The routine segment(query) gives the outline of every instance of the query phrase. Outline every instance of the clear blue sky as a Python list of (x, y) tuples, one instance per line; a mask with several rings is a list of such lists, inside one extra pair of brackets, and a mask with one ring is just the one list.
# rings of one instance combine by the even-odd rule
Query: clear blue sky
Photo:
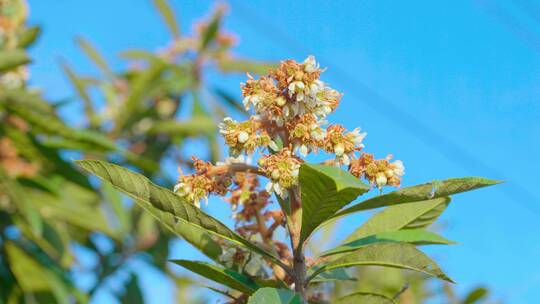
[[(449, 177), (476, 175), (505, 179), (511, 183), (457, 196), (443, 217), (445, 236), (461, 243), (452, 247), (430, 248), (429, 252), (458, 283), (460, 292), (480, 283), (486, 283), (498, 298), (510, 303), (532, 303), (537, 301), (540, 284), (540, 206), (538, 184), (540, 141), (540, 5), (531, 0), (509, 1), (303, 1), (239, 1), (262, 17), (251, 20), (266, 20), (276, 25), (296, 41), (331, 62), (321, 61), (322, 66), (330, 66), (323, 79), (345, 94), (341, 107), (330, 119), (342, 122), (349, 128), (360, 126), (367, 131), (366, 149), (381, 156), (392, 153), (406, 165), (405, 185)], [(79, 71), (94, 72), (95, 68), (78, 51), (72, 40), (75, 35), (82, 35), (98, 45), (113, 65), (119, 68), (120, 60), (113, 54), (131, 47), (154, 49), (167, 43), (168, 34), (149, 2), (141, 0), (47, 1), (31, 0), (31, 22), (44, 26), (44, 34), (32, 53), (36, 61), (32, 66), (33, 83), (46, 89), (50, 98), (65, 98), (72, 93), (55, 60), (60, 55), (73, 63)], [(281, 45), (269, 40), (244, 20), (234, 4), (225, 25), (241, 38), (236, 54), (269, 60), (290, 58), (301, 59), (308, 55), (285, 41)], [(212, 7), (212, 1), (172, 1), (181, 20), (182, 30), (187, 31), (191, 22)], [(150, 271), (143, 270), (143, 281), (148, 285), (144, 295), (154, 304), (171, 301), (169, 285)], [(443, 135), (497, 172), (467, 161), (435, 135), (424, 141), (419, 133)], [(421, 132), (385, 105), (389, 102), (429, 128)], [(339, 236), (344, 236), (360, 218), (352, 217), (339, 226)], [(182, 244), (172, 257), (197, 256)], [(225, 82), (230, 90), (239, 94), (236, 86), (240, 77)], [(332, 66), (338, 66), (353, 78), (352, 82), (333, 70)], [(104, 290), (95, 303), (108, 303), (111, 299)], [(533, 193), (536, 198), (523, 195), (513, 184)], [(360, 82), (372, 91), (358, 86), (353, 82)], [(119, 284), (111, 282), (112, 289)], [(212, 76), (211, 82), (220, 77)]]

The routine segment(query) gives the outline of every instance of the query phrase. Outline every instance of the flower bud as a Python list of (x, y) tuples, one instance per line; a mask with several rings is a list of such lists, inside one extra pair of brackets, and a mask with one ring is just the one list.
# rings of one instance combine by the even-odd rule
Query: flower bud
[(387, 182), (387, 178), (385, 174), (383, 173), (378, 173), (376, 177), (376, 183), (378, 187), (380, 187), (385, 186)]
[(281, 107), (285, 105), (286, 103), (286, 101), (284, 97), (280, 96), (275, 100), (275, 101), (277, 105)]
[(334, 152), (336, 156), (342, 156), (344, 152), (344, 148), (343, 144), (336, 144), (334, 147)]
[(239, 131), (237, 138), (239, 143), (243, 144), (243, 143), (247, 142), (247, 141), (249, 138), (249, 134), (247, 132), (241, 131), (240, 133)]
[(279, 179), (280, 175), (280, 171), (278, 169), (274, 169), (272, 172), (271, 177), (274, 181), (275, 180)]

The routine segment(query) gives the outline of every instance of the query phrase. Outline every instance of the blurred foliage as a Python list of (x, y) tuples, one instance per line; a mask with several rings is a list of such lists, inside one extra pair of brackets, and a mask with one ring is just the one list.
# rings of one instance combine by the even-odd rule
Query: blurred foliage
[[(139, 171), (169, 186), (174, 182), (159, 169), (166, 159), (185, 164), (183, 149), (188, 139), (200, 140), (212, 159), (217, 159), (220, 150), (215, 135), (216, 121), (225, 113), (242, 108), (222, 89), (207, 85), (203, 76), (214, 67), (226, 72), (263, 71), (269, 65), (233, 57), (230, 51), (235, 38), (221, 29), (224, 7), (219, 7), (205, 20), (198, 24), (193, 35), (188, 36), (181, 32), (173, 12), (165, 0), (155, 0), (155, 6), (173, 35), (170, 44), (156, 52), (144, 50), (127, 50), (121, 54), (129, 68), (121, 70), (112, 68), (94, 46), (83, 38), (76, 39), (83, 52), (95, 63), (101, 75), (81, 75), (65, 60), (61, 65), (76, 94), (76, 98), (60, 102), (45, 101), (42, 92), (27, 86), (29, 73), (27, 64), (31, 61), (26, 50), (38, 39), (40, 28), (26, 25), (28, 6), (24, 0), (0, 0), (0, 303), (61, 303), (86, 302), (99, 290), (109, 277), (124, 273), (125, 288), (115, 293), (121, 303), (144, 303), (137, 273), (127, 266), (134, 260), (152, 265), (159, 271), (171, 277), (178, 287), (178, 303), (197, 301), (189, 290), (192, 281), (168, 271), (166, 262), (172, 237), (147, 213), (125, 201), (108, 185), (98, 186), (74, 167), (69, 159), (83, 157), (113, 161)], [(57, 113), (76, 102), (83, 106), (69, 108), (69, 117), (78, 120), (76, 128)], [(74, 283), (76, 275), (90, 275), (93, 283), (83, 288)], [(96, 260), (90, 264), (79, 256), (80, 251)]]
[[(243, 111), (243, 107), (222, 88), (209, 85), (204, 77), (209, 69), (216, 68), (223, 72), (242, 72), (265, 73), (271, 65), (232, 56), (230, 51), (235, 42), (234, 36), (222, 30), (223, 7), (219, 7), (189, 35), (182, 32), (174, 14), (165, 0), (155, 0), (154, 4), (171, 34), (171, 43), (157, 51), (131, 49), (120, 53), (129, 68), (119, 70), (110, 66), (104, 56), (86, 39), (79, 37), (77, 43), (99, 71), (99, 75), (80, 75), (66, 60), (60, 63), (75, 92), (75, 98), (59, 102), (46, 101), (41, 92), (28, 86), (30, 56), (26, 52), (40, 36), (40, 28), (27, 25), (28, 9), (25, 0), (0, 0), (0, 303), (83, 303), (89, 301), (110, 277), (123, 273), (124, 287), (113, 292), (121, 303), (144, 303), (139, 276), (127, 265), (134, 260), (151, 265), (158, 271), (170, 277), (177, 287), (177, 303), (205, 303), (192, 291), (193, 279), (172, 273), (166, 265), (170, 245), (174, 238), (146, 212), (128, 203), (108, 184), (98, 186), (72, 165), (70, 158), (90, 158), (108, 160), (134, 169), (163, 185), (172, 186), (174, 182), (161, 169), (166, 159), (187, 166), (184, 150), (192, 138), (202, 142), (212, 160), (219, 159), (219, 146), (216, 140), (216, 122), (231, 111)], [(420, 303), (434, 296), (444, 297), (449, 304), (476, 303), (486, 298), (487, 290), (483, 288), (474, 289), (463, 298), (458, 298), (451, 287), (445, 283), (434, 287), (430, 280), (417, 274), (393, 269), (363, 268), (352, 277), (358, 277), (358, 281), (343, 281), (336, 285), (320, 284), (319, 288), (338, 297), (359, 290), (359, 286), (399, 299), (400, 303)], [(70, 108), (70, 116), (81, 122), (75, 127), (57, 113), (74, 103), (81, 105), (79, 114)], [(83, 288), (74, 282), (77, 275), (90, 275), (93, 283)], [(96, 260), (90, 265), (80, 257), (80, 251)]]
[[(357, 278), (355, 281), (341, 281), (333, 286), (330, 291), (335, 299), (354, 292), (369, 290), (393, 298), (400, 304), (409, 304), (424, 303), (428, 301), (432, 302), (450, 304), (475, 304), (484, 303), (494, 304), (502, 302), (490, 299), (488, 288), (481, 286), (476, 287), (468, 291), (461, 297), (458, 296), (452, 284), (438, 281), (415, 272), (389, 268), (367, 267), (367, 268), (357, 268), (351, 276)], [(326, 291), (329, 286), (320, 288)]]
[[(367, 291), (374, 292), (395, 299), (397, 303), (404, 304), (434, 303), (455, 304), (500, 304), (504, 302), (494, 299), (487, 287), (480, 285), (469, 290), (463, 296), (458, 296), (453, 284), (428, 277), (415, 271), (370, 266), (372, 267), (363, 267), (352, 270), (348, 270), (346, 274), (347, 279), (338, 281), (327, 282), (323, 282), (317, 285), (314, 293), (328, 294), (334, 300), (355, 292), (363, 292)], [(332, 223), (321, 230), (321, 234), (314, 243), (309, 247), (311, 251), (318, 253), (320, 248), (324, 248), (327, 243), (331, 241), (337, 230), (335, 223)], [(429, 230), (441, 230), (442, 228), (437, 226)]]

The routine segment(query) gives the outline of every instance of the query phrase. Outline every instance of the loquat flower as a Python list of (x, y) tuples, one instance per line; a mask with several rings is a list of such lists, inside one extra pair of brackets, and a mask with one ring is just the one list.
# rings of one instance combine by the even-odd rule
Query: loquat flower
[(207, 204), (209, 194), (226, 195), (228, 188), (232, 183), (232, 178), (229, 173), (211, 175), (207, 174), (213, 167), (213, 165), (209, 163), (193, 157), (194, 165), (196, 170), (195, 174), (185, 175), (180, 175), (178, 179), (177, 183), (174, 187), (174, 192), (192, 203), (200, 209), (200, 201), (204, 199)]
[(289, 133), (289, 141), (293, 146), (293, 151), (305, 157), (310, 151), (316, 151), (321, 144), (321, 142), (325, 137), (327, 131), (321, 127), (327, 122), (323, 120), (317, 120), (316, 116), (312, 114), (304, 114), (288, 122), (286, 127)]
[(402, 161), (398, 160), (390, 163), (391, 155), (387, 156), (385, 159), (375, 160), (372, 154), (363, 153), (358, 159), (352, 160), (348, 171), (353, 175), (360, 178), (363, 177), (371, 183), (375, 185), (380, 189), (384, 186), (392, 186), (399, 187), (401, 183), (401, 177), (404, 175), (405, 171)]
[(258, 147), (269, 147), (277, 149), (275, 144), (265, 130), (261, 130), (255, 117), (251, 117), (249, 120), (242, 122), (238, 122), (227, 116), (219, 126), (220, 132), (224, 138), (227, 146), (229, 146), (229, 153), (233, 156), (238, 156), (243, 152), (251, 155)]
[(337, 125), (330, 125), (326, 131), (326, 136), (323, 141), (323, 147), (326, 152), (335, 154), (335, 164), (339, 166), (342, 165), (349, 165), (350, 161), (355, 151), (359, 151), (365, 146), (361, 143), (367, 134), (368, 133), (362, 132), (361, 133), (359, 127), (350, 132), (345, 133), (346, 130), (343, 126), (335, 124)]
[(276, 153), (276, 154), (265, 156), (258, 161), (260, 168), (270, 180), (265, 188), (269, 193), (274, 192), (283, 198), (287, 197), (288, 193), (286, 190), (298, 184), (298, 175), (301, 163), (301, 160), (295, 156), (293, 154), (287, 147)]

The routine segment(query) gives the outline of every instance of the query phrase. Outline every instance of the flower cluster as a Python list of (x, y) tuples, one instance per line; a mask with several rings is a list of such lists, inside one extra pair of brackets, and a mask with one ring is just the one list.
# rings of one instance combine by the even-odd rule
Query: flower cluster
[(317, 120), (316, 116), (312, 114), (304, 114), (293, 119), (287, 123), (287, 130), (289, 134), (289, 141), (292, 146), (294, 151), (305, 157), (309, 152), (318, 150), (326, 136), (326, 131), (322, 126), (326, 124), (326, 120)]
[[(281, 210), (270, 210), (272, 194), (290, 203), (292, 213), (302, 206), (299, 185), (299, 172), (305, 156), (322, 151), (332, 156), (323, 163), (338, 166), (348, 166), (349, 172), (356, 177), (365, 179), (380, 190), (384, 186), (399, 186), (405, 170), (401, 161), (392, 161), (390, 156), (384, 159), (374, 159), (373, 154), (363, 153), (365, 133), (356, 128), (351, 131), (338, 124), (327, 124), (327, 116), (337, 108), (342, 95), (320, 80), (322, 70), (311, 55), (301, 63), (291, 60), (283, 61), (279, 67), (256, 79), (248, 74), (248, 79), (241, 87), (245, 109), (256, 112), (245, 121), (237, 121), (227, 116), (218, 126), (231, 157), (214, 165), (194, 158), (195, 174), (179, 176), (174, 192), (199, 206), (199, 200), (206, 200), (209, 194), (219, 194), (230, 204), (235, 222), (235, 230), (243, 237), (275, 253), (287, 265), (293, 265), (292, 253), (287, 245), (273, 239), (276, 229), (285, 227), (290, 230), (290, 217), (286, 217)], [(226, 249), (219, 260), (229, 267), (235, 267), (250, 275), (260, 275), (265, 262), (258, 256), (225, 244)], [(265, 264), (273, 269), (273, 276), (291, 284), (291, 277), (280, 268)], [(261, 187), (261, 177), (267, 180), (265, 187)], [(252, 158), (258, 159), (255, 166), (250, 164)]]
[(286, 190), (298, 184), (298, 175), (301, 163), (301, 159), (297, 158), (289, 149), (285, 148), (278, 152), (278, 153), (266, 156), (260, 159), (258, 163), (265, 175), (270, 180), (265, 188), (269, 193), (274, 192), (283, 198), (288, 196)]
[(220, 132), (224, 138), (226, 143), (229, 148), (229, 153), (233, 156), (238, 156), (243, 152), (250, 154), (260, 147), (266, 147), (270, 146), (277, 150), (275, 143), (271, 139), (269, 135), (265, 131), (260, 128), (258, 123), (254, 118), (240, 123), (227, 116), (219, 126)]
[(15, 69), (11, 71), (1, 74), (0, 72), (0, 86), (3, 86), (7, 88), (14, 89), (20, 88), (25, 85), (29, 78), (29, 69), (25, 66), (20, 66)]
[(392, 155), (388, 155), (385, 159), (375, 160), (372, 154), (364, 153), (359, 158), (352, 161), (349, 168), (349, 172), (353, 175), (359, 178), (363, 177), (369, 181), (372, 184), (376, 185), (379, 189), (385, 186), (393, 186), (397, 187), (400, 186), (402, 176), (404, 175), (405, 171), (403, 164), (400, 160), (390, 162)]
[(362, 142), (367, 133), (361, 133), (359, 128), (347, 133), (346, 130), (342, 125), (332, 125), (327, 128), (326, 135), (323, 142), (323, 147), (326, 152), (335, 154), (335, 161), (336, 165), (349, 165), (350, 159), (354, 157), (354, 151), (360, 151), (364, 146)]
[[(275, 69), (257, 79), (248, 74), (248, 80), (241, 85), (243, 103), (247, 110), (253, 109), (255, 114), (245, 121), (237, 121), (229, 117), (225, 118), (219, 125), (220, 132), (229, 148), (229, 154), (234, 157), (245, 156), (251, 158), (256, 151), (261, 152), (256, 170), (269, 180), (265, 188), (268, 194), (275, 193), (283, 198), (287, 198), (290, 189), (298, 185), (298, 173), (302, 161), (300, 156), (306, 157), (309, 153), (323, 151), (334, 156), (331, 162), (337, 166), (349, 166), (351, 173), (359, 178), (364, 178), (379, 188), (386, 186), (399, 186), (404, 170), (401, 161), (390, 162), (389, 158), (381, 160), (374, 160), (372, 155), (364, 153), (357, 157), (364, 147), (363, 140), (367, 134), (358, 128), (351, 131), (338, 124), (328, 125), (326, 118), (339, 104), (342, 94), (331, 88), (319, 78), (323, 71), (312, 55), (300, 63), (293, 60), (285, 60)], [(208, 194), (226, 192), (226, 188), (218, 188), (224, 177), (206, 175), (199, 173), (181, 177), (177, 186), (177, 192), (193, 201), (205, 199)], [(235, 198), (232, 202), (233, 209), (244, 200)], [(231, 180), (230, 175), (225, 180)]]
[(39, 169), (38, 164), (29, 162), (20, 156), (12, 140), (7, 137), (0, 137), (0, 168), (3, 168), (8, 175), (12, 177), (32, 177), (36, 175)]
[[(24, 1), (14, 1), (0, 0), (0, 50), (9, 51), (18, 48), (20, 38), (25, 28), (25, 20), (26, 22), (28, 8)], [(22, 65), (5, 72), (0, 72), (0, 87), (15, 89), (23, 87), (26, 83), (29, 77), (29, 71), (27, 67)]]
[(269, 75), (256, 80), (248, 75), (249, 79), (246, 83), (242, 85), (243, 102), (248, 110), (252, 105), (254, 110), (261, 118), (275, 122), (278, 126), (282, 126), (289, 121), (298, 116), (309, 114), (315, 115), (316, 118), (324, 118), (336, 108), (342, 95), (327, 86), (319, 78), (322, 71), (316, 62), (314, 57), (310, 56), (302, 63), (298, 63), (293, 60), (284, 61), (276, 70), (271, 71)]
[(187, 175), (180, 175), (174, 188), (174, 192), (183, 197), (197, 206), (200, 207), (200, 201), (203, 199), (207, 201), (209, 194), (225, 195), (229, 186), (232, 184), (231, 177), (228, 173), (216, 174), (212, 174), (213, 165), (209, 163), (193, 157), (194, 165), (196, 172), (195, 174)]

